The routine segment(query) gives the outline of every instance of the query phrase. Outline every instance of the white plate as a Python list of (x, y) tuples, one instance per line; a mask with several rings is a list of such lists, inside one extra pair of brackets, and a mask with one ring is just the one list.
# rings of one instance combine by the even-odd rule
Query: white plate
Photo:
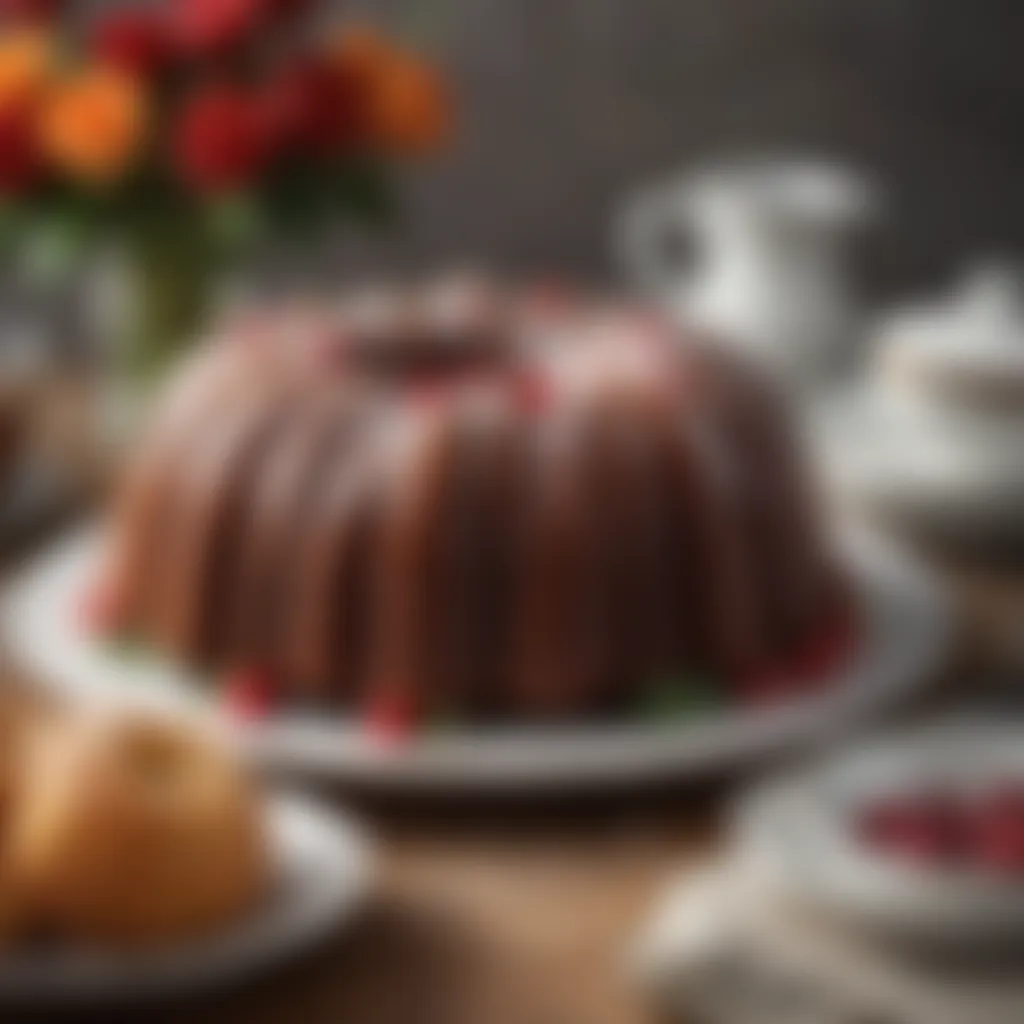
[(43, 952), (0, 952), (0, 1002), (23, 1004), (34, 1009), (57, 1005), (82, 1009), (87, 1004), (146, 1000), (187, 993), (240, 979), (293, 956), (352, 921), (369, 892), (371, 881), (370, 849), (359, 829), (345, 817), (324, 812), (302, 798), (272, 796), (267, 805), (267, 831), (275, 864), (276, 882), (262, 906), (232, 928), (194, 944), (165, 952), (112, 955), (78, 950)]
[(740, 806), (737, 817), (739, 856), (791, 897), (834, 913), (848, 922), (927, 944), (973, 946), (984, 940), (1020, 940), (1024, 935), (1024, 882), (966, 868), (953, 873), (925, 870), (876, 853), (855, 835), (854, 816), (872, 798), (944, 785), (971, 790), (990, 781), (1024, 777), (1024, 725), (967, 719), (953, 720), (884, 738), (842, 752), (796, 776), (755, 790)]
[[(945, 599), (929, 575), (879, 539), (858, 533), (843, 539), (843, 550), (859, 595), (863, 633), (859, 651), (818, 697), (768, 709), (726, 711), (686, 723), (491, 729), (425, 736), (399, 749), (383, 750), (354, 721), (284, 717), (244, 728), (217, 715), (260, 764), (349, 782), (414, 791), (447, 790), (492, 792), (506, 790), (594, 787), (681, 778), (729, 768), (843, 730), (907, 696), (936, 670), (948, 646), (951, 620)], [(117, 656), (76, 628), (73, 611), (88, 583), (98, 554), (98, 535), (89, 531), (63, 540), (26, 571), (8, 592), (0, 622), (11, 652), (43, 685), (80, 700), (134, 701), (181, 709), (217, 709), (208, 690), (176, 668)]]

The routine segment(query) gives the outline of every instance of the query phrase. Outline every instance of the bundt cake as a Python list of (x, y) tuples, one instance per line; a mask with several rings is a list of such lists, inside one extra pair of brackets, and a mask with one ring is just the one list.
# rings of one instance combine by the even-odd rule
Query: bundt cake
[(239, 317), (182, 369), (127, 475), (113, 526), (104, 586), (119, 625), (165, 654), (230, 674), (254, 704), (335, 705), (393, 717), (531, 718), (599, 713), (631, 706), (651, 680), (704, 680), (721, 693), (771, 693), (834, 647), (846, 602), (783, 418), (767, 390), (741, 364), (698, 339), (681, 339), (650, 315), (626, 305), (500, 290), (470, 279), (451, 279), (401, 291), (357, 294), (326, 309), (294, 306)]

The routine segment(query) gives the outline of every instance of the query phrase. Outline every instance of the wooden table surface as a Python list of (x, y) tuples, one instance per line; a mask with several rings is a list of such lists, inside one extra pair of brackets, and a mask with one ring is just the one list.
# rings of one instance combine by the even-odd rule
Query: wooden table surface
[[(627, 945), (665, 885), (688, 865), (714, 855), (719, 816), (735, 786), (720, 782), (712, 789), (610, 796), (589, 804), (548, 802), (547, 806), (384, 804), (334, 793), (320, 794), (327, 800), (354, 804), (379, 841), (380, 861), (376, 894), (359, 925), (310, 957), (230, 991), (140, 1013), (145, 1021), (271, 1024), (639, 1024), (652, 1019), (623, 968)], [(1024, 660), (1017, 623), (1024, 605), (1024, 573), (946, 567), (963, 607), (972, 671), (956, 673), (971, 688), (1000, 668), (1014, 671)]]
[(713, 832), (711, 807), (702, 796), (694, 806), (603, 809), (501, 819), (477, 809), (452, 815), (407, 817), (396, 811), (371, 815), (383, 851), (378, 896), (359, 926), (306, 962), (247, 989), (168, 1010), (162, 1019), (281, 1023), (289, 1021), (409, 1024), (638, 1024), (649, 1019), (626, 976), (624, 957), (627, 943), (663, 885), (684, 864), (709, 853)]

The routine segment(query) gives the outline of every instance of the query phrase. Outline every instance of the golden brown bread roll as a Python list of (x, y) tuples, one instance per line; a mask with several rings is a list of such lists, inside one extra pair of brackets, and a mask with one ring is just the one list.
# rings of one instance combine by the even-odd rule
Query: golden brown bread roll
[(11, 869), (8, 840), (10, 823), (19, 799), (23, 774), (24, 755), (27, 744), (46, 720), (37, 712), (24, 707), (5, 695), (0, 702), (0, 950), (20, 935), (24, 921), (22, 893)]
[(127, 948), (166, 944), (204, 934), (234, 920), (261, 896), (269, 874), (258, 801), (241, 771), (230, 758), (187, 727), (150, 716), (122, 713), (72, 718), (42, 733), (26, 754), (22, 787), (9, 817), (6, 842), (7, 869), (27, 905), (32, 921), (60, 938), (86, 944)]

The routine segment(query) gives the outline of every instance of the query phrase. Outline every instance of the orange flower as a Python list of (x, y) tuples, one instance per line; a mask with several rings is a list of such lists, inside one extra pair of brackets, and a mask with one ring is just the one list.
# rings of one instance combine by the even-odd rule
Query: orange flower
[(40, 95), (46, 85), (54, 65), (53, 47), (49, 36), (44, 32), (24, 29), (7, 32), (0, 37), (0, 111), (7, 112), (34, 102)]
[(98, 69), (79, 72), (60, 83), (50, 96), (44, 109), (41, 127), (43, 149), (51, 161), (58, 167), (93, 184), (108, 184), (120, 177), (140, 151), (147, 120), (146, 98), (138, 82), (124, 73), (111, 69)]
[(451, 131), (451, 111), (444, 81), (435, 68), (412, 55), (396, 55), (387, 68), (371, 105), (374, 134), (385, 148), (406, 155), (420, 155), (434, 150), (447, 140)]
[(373, 27), (361, 24), (348, 26), (339, 34), (334, 51), (338, 64), (346, 71), (358, 77), (368, 84), (378, 82), (396, 53), (394, 47)]
[(445, 83), (437, 69), (421, 58), (394, 45), (370, 28), (353, 28), (343, 33), (337, 45), (336, 55), (339, 68), (359, 84), (365, 106), (366, 131), (371, 141), (387, 151), (408, 156), (424, 155), (440, 146), (451, 134), (452, 111)]

